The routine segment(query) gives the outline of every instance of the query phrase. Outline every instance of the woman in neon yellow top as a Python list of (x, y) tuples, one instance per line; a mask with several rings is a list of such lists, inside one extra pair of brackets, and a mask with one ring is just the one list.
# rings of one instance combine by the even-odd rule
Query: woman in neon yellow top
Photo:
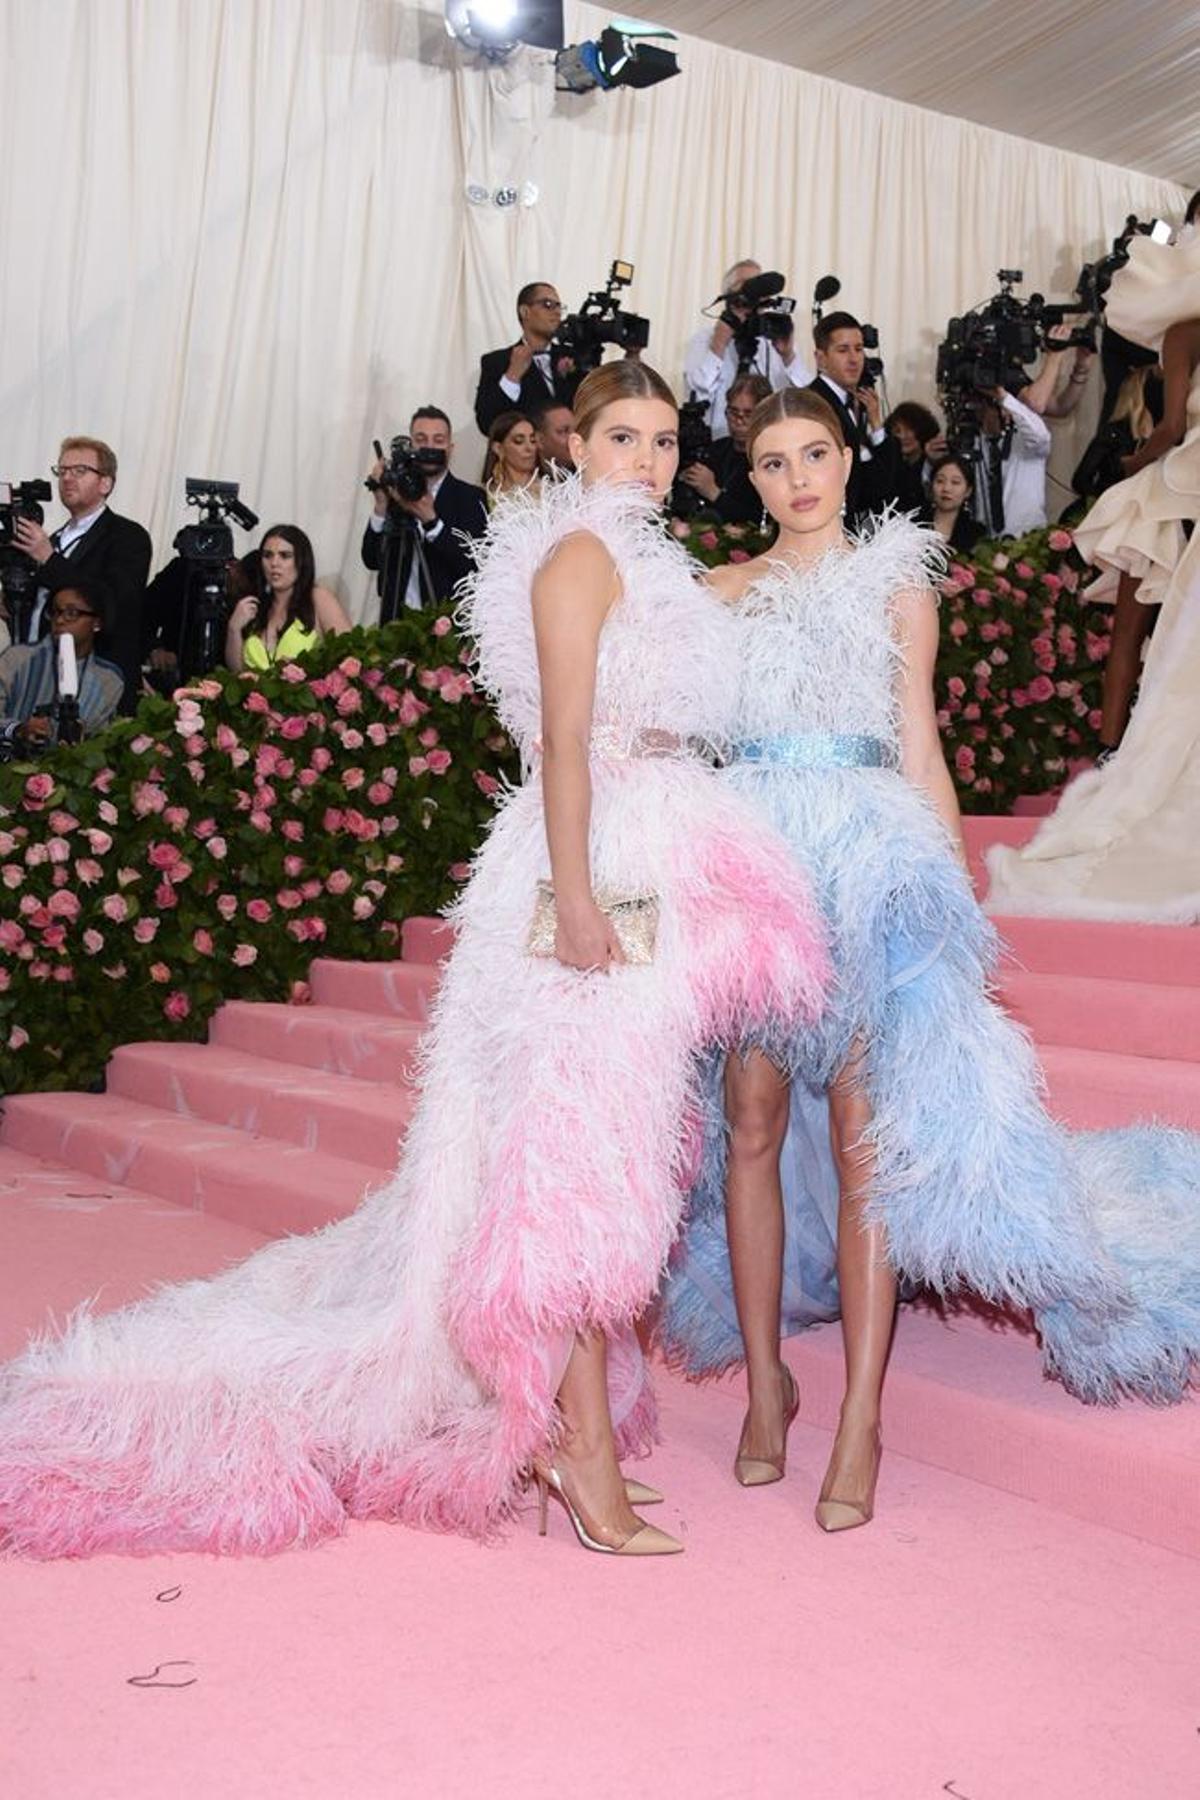
[(278, 663), (303, 659), (326, 635), (350, 630), (348, 615), (332, 592), (315, 584), (315, 565), (312, 545), (306, 534), (296, 526), (284, 524), (269, 528), (260, 549), (260, 576), (257, 593), (238, 601), (230, 615), (226, 636), (226, 662), (234, 672), (263, 672)]

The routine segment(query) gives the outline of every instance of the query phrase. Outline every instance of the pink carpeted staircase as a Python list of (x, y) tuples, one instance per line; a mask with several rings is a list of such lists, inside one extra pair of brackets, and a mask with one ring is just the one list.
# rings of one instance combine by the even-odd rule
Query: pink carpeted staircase
[[(40, 1094), (9, 1098), (0, 1125), (0, 1218), (6, 1254), (0, 1267), (0, 1355), (14, 1351), (29, 1329), (97, 1292), (102, 1308), (121, 1303), (160, 1280), (212, 1273), (273, 1236), (312, 1229), (342, 1216), (392, 1168), (413, 1104), (408, 1078), (449, 938), (438, 921), (412, 920), (403, 931), (402, 960), (387, 964), (314, 964), (311, 1006), (229, 1003), (214, 1017), (208, 1044), (139, 1044), (115, 1053), (105, 1094)], [(901, 1318), (889, 1389), (889, 1449), (1073, 1515), (1196, 1555), (1200, 1548), (1195, 1492), (1200, 1470), (1200, 1415), (1192, 1405), (1170, 1411), (1085, 1409), (1041, 1378), (1035, 1345), (1019, 1324), (966, 1311), (944, 1317), (918, 1307)], [(1073, 1127), (1104, 1126), (1147, 1116), (1200, 1130), (1200, 930), (1009, 919), (1003, 996), (1040, 1044), (1052, 1110)], [(800, 1378), (804, 1419), (822, 1428), (834, 1424), (841, 1379), (840, 1334), (829, 1328), (793, 1342), (788, 1355)], [(968, 845), (977, 864), (988, 841), (1023, 842), (1037, 820), (968, 820)]]

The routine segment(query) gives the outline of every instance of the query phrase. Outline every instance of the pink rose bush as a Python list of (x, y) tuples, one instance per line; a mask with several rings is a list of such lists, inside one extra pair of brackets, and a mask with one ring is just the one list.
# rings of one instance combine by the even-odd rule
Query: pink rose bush
[(966, 565), (954, 564), (941, 588), (941, 639), (935, 687), (939, 724), (963, 812), (1007, 812), (1017, 797), (1061, 787), (1074, 766), (1097, 755), (1100, 683), (1109, 645), (1109, 612), (1080, 598), (1084, 568), (1068, 531), (1058, 527), (1037, 531), (1002, 550), (984, 543), (978, 547), (966, 583)]
[(200, 1037), (224, 998), (302, 999), (314, 955), (369, 959), (395, 956), (403, 917), (436, 911), (451, 898), (494, 810), (494, 797), (517, 773), (510, 744), (472, 681), (467, 653), (447, 618), (413, 614), (381, 630), (357, 631), (322, 644), (305, 666), (291, 662), (254, 680), (218, 672), (171, 699), (146, 698), (133, 719), (37, 763), (0, 766), (0, 1092), (90, 1086), (119, 1043), (166, 1037)]

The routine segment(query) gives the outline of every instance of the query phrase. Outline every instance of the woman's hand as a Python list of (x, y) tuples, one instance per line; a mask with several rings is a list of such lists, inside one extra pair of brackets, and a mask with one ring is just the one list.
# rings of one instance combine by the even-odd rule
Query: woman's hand
[(719, 498), (720, 488), (714, 472), (703, 463), (694, 463), (681, 471), (679, 479), (711, 503)]
[(258, 602), (253, 596), (246, 596), (236, 602), (230, 614), (229, 623), (240, 632), (247, 624), (251, 623), (257, 614)]
[(588, 900), (575, 907), (558, 907), (555, 943), (555, 959), (564, 965), (582, 971), (606, 970), (610, 965), (624, 963), (626, 959), (612, 922), (593, 901)]

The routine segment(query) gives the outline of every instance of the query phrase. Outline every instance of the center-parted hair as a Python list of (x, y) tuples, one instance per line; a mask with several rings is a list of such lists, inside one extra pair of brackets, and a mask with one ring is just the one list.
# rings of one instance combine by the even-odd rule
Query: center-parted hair
[(577, 391), (574, 403), (575, 428), (581, 437), (587, 440), (600, 413), (611, 404), (624, 399), (653, 399), (662, 401), (677, 413), (678, 403), (668, 383), (656, 371), (640, 361), (624, 358), (600, 365), (585, 378)]
[(757, 405), (748, 426), (745, 455), (752, 466), (757, 439), (764, 430), (791, 419), (803, 419), (824, 427), (840, 451), (847, 447), (840, 419), (831, 404), (811, 389), (788, 387), (773, 393)]
[(312, 632), (315, 624), (315, 559), (311, 540), (300, 527), (287, 523), (273, 525), (264, 533), (260, 543), (256, 593), (257, 611), (242, 629), (243, 639), (265, 630), (271, 609), (272, 597), (261, 562), (261, 552), (271, 538), (280, 539), (290, 545), (295, 555), (296, 581), (289, 603), (287, 617), (279, 636), (297, 619), (305, 631)]

